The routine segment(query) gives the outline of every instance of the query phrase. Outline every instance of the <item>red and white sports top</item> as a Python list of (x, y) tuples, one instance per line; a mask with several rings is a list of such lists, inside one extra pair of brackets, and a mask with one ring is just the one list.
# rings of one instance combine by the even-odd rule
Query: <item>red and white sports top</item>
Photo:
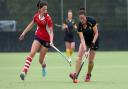
[(42, 17), (41, 18), (39, 13), (36, 13), (33, 19), (35, 20), (33, 21), (37, 24), (37, 28), (35, 34), (37, 36), (41, 39), (45, 41), (51, 42), (50, 41), (50, 37), (48, 31), (50, 30), (48, 28), (52, 27), (53, 29), (53, 23), (51, 17), (50, 18), (49, 14), (46, 14)]

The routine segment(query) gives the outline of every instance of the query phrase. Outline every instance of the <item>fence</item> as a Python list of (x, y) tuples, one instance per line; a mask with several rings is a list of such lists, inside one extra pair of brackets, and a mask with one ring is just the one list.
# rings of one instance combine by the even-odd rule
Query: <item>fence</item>
[[(100, 46), (99, 50), (102, 51), (115, 51), (119, 50), (120, 51), (124, 50), (128, 50), (128, 45), (127, 47), (128, 42), (127, 38), (128, 38), (128, 0), (78, 0), (47, 0), (48, 4), (48, 8), (49, 13), (53, 18), (54, 25), (55, 24), (61, 24), (63, 19), (66, 18), (67, 13), (68, 9), (72, 9), (74, 18), (75, 18), (76, 22), (78, 22), (78, 9), (81, 7), (85, 7), (87, 12), (88, 17), (89, 16), (93, 16), (97, 20), (99, 28), (100, 36)], [(9, 1), (11, 0), (4, 0), (0, 1), (0, 20), (14, 19), (17, 23), (17, 30), (20, 30), (25, 28), (25, 27), (32, 18), (32, 17), (37, 10), (36, 8), (36, 4), (37, 0), (32, 0), (31, 2), (26, 0), (22, 0), (18, 2), (16, 1), (18, 0)], [(33, 40), (33, 36), (31, 36), (35, 33), (33, 31), (28, 34), (26, 38), (28, 38), (22, 42), (21, 42), (17, 39), (21, 32), (17, 31), (18, 32), (0, 32), (0, 52), (17, 52), (29, 51)], [(58, 28), (54, 26), (55, 40), (54, 42), (57, 47), (61, 50), (64, 51), (65, 49), (63, 38), (64, 33)], [(76, 50), (78, 50), (79, 40), (77, 36), (76, 39)], [(51, 48), (50, 51), (53, 51)], [(24, 7), (22, 6), (23, 4), (24, 6)], [(4, 7), (4, 12), (3, 10)]]
[[(128, 32), (128, 31), (124, 30), (120, 31), (122, 30), (102, 30), (98, 33), (100, 33), (100, 44), (99, 51), (128, 51), (128, 39), (127, 41), (128, 35), (127, 36)], [(21, 41), (20, 42), (18, 38), (21, 33), (22, 32), (0, 32), (0, 52), (20, 52), (29, 51), (31, 47), (31, 45), (33, 41), (34, 37), (33, 38), (34, 32), (29, 32), (25, 38), (25, 40)], [(54, 31), (55, 37), (54, 43), (61, 51), (65, 51), (64, 41), (63, 40), (64, 32), (60, 31)], [(79, 39), (76, 33), (75, 39), (76, 45), (76, 49), (75, 49), (77, 52), (79, 44)], [(53, 51), (53, 49), (50, 49), (50, 51)]]

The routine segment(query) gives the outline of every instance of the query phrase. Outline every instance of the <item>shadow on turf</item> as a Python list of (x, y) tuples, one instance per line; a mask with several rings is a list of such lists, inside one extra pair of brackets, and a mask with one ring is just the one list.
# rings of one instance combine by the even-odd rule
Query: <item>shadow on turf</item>
[(28, 84), (35, 83), (56, 83), (54, 84), (59, 83), (57, 84), (62, 83), (72, 83), (72, 81), (56, 81), (52, 80), (54, 81), (26, 81), (16, 82), (19, 83), (30, 83)]
[[(32, 83), (36, 84), (34, 83), (38, 84), (42, 83), (43, 84), (49, 84), (47, 83), (51, 84), (49, 83), (54, 84), (54, 83), (57, 84), (65, 84), (63, 83), (68, 84), (74, 83), (71, 81), (56, 81), (52, 80), (54, 81), (27, 81), (21, 82), (23, 81), (19, 82), (16, 83), (20, 83), (29, 84), (34, 84)], [(85, 83), (86, 84), (106, 84), (104, 85), (109, 84), (116, 84), (116, 82), (110, 81), (89, 81), (91, 82), (78, 81), (78, 85), (80, 83), (81, 84)]]

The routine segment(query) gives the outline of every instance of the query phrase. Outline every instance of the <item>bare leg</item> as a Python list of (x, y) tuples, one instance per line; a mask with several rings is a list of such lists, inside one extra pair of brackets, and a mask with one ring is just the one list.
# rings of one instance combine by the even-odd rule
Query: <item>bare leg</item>
[(77, 74), (80, 68), (81, 64), (82, 58), (84, 54), (83, 46), (80, 44), (79, 48), (78, 57), (76, 61), (75, 73)]
[(91, 74), (94, 64), (95, 51), (91, 50), (90, 52), (89, 59), (88, 70), (88, 74)]
[(71, 46), (70, 54), (71, 56), (75, 48), (75, 42), (71, 42), (70, 44)]
[(48, 48), (41, 46), (40, 55), (39, 62), (42, 66), (45, 58), (45, 56), (48, 50)]
[(70, 73), (70, 78), (74, 81), (72, 82), (77, 83), (78, 82), (76, 78), (76, 73), (77, 75), (80, 69), (82, 58), (84, 54), (83, 46), (80, 44), (79, 49), (77, 60), (76, 60), (75, 73)]
[(66, 53), (69, 58), (70, 58), (71, 54), (70, 56), (70, 48), (71, 50), (70, 43), (69, 42), (65, 42), (66, 49)]
[(40, 54), (39, 63), (41, 64), (42, 68), (42, 76), (45, 77), (46, 75), (46, 69), (45, 56), (48, 50), (49, 49), (42, 46), (41, 47)]
[(25, 64), (22, 71), (26, 73), (26, 75), (29, 69), (29, 65), (30, 66), (33, 58), (40, 47), (40, 43), (36, 40), (35, 39), (32, 45), (30, 54), (28, 56), (25, 61)]
[(36, 53), (39, 49), (41, 45), (37, 40), (34, 40), (31, 48), (31, 51), (27, 58), (26, 58), (24, 66), (20, 75), (21, 80), (24, 80), (25, 78), (25, 76), (27, 73), (31, 64), (32, 60)]
[(89, 60), (88, 58), (89, 61), (88, 66), (88, 70), (86, 75), (85, 82), (89, 82), (91, 77), (91, 73), (93, 69), (94, 65), (94, 63), (95, 51), (93, 50), (90, 51)]

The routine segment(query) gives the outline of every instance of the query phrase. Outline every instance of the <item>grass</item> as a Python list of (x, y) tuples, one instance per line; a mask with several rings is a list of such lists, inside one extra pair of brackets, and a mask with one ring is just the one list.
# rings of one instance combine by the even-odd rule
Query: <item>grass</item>
[(68, 77), (69, 73), (74, 71), (75, 67), (76, 53), (73, 54), (72, 59), (72, 67), (69, 67), (68, 63), (57, 53), (48, 53), (46, 58), (47, 60), (47, 67), (48, 73), (46, 77), (44, 79), (41, 75), (41, 67), (38, 62), (38, 55), (39, 57), (38, 53), (33, 60), (30, 70), (27, 76), (25, 81), (21, 81), (19, 77), (19, 75), (24, 63), (24, 60), (28, 53), (0, 53), (0, 89), (128, 89), (128, 81), (127, 77), (128, 73), (128, 52), (97, 52), (97, 54), (95, 60), (95, 66), (92, 75), (92, 81), (88, 83), (86, 83), (84, 82), (84, 78), (87, 68), (87, 61), (85, 64), (80, 74), (79, 79), (79, 83), (77, 84), (73, 84), (70, 78)]

